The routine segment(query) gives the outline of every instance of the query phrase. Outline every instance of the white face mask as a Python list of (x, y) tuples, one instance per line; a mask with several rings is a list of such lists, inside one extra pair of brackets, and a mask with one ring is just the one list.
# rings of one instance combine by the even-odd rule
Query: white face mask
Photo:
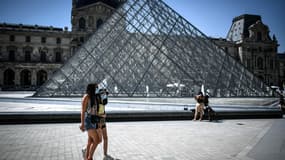
[(99, 94), (99, 88), (97, 87), (95, 91), (95, 94)]

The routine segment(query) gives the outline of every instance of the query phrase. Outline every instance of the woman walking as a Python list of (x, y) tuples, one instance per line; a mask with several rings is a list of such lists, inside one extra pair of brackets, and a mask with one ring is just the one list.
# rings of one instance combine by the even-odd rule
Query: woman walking
[(93, 157), (95, 150), (97, 146), (101, 141), (101, 136), (99, 136), (96, 130), (98, 127), (98, 123), (99, 119), (96, 113), (98, 105), (98, 103), (96, 101), (95, 91), (98, 86), (97, 84), (88, 84), (86, 91), (86, 94), (83, 96), (82, 101), (81, 120), (81, 121), (80, 129), (83, 131), (87, 130), (88, 134), (88, 139), (86, 147), (86, 153), (84, 159), (91, 160), (93, 159)]
[(101, 132), (103, 139), (103, 144), (104, 160), (114, 159), (109, 155), (108, 156), (107, 150), (108, 152), (108, 137), (106, 123), (106, 117), (105, 106), (106, 106), (108, 102), (108, 98), (107, 98), (109, 93), (108, 92), (106, 89), (100, 89), (99, 91), (100, 97), (99, 95), (100, 100), (100, 104), (98, 105), (102, 105), (104, 106), (102, 111), (98, 116), (100, 117), (100, 121), (99, 128), (101, 128)]
[[(108, 102), (108, 91), (105, 89), (100, 89), (99, 91), (97, 87), (95, 90), (95, 96), (96, 104), (98, 101), (98, 106), (96, 115), (97, 115), (99, 120), (98, 121), (96, 130), (99, 138), (99, 142), (101, 142), (103, 136), (103, 146), (104, 160), (112, 160), (113, 158), (107, 153), (108, 151), (108, 137), (106, 123), (106, 116), (105, 107)], [(86, 152), (86, 148), (83, 148), (82, 151), (82, 152), (84, 156)]]

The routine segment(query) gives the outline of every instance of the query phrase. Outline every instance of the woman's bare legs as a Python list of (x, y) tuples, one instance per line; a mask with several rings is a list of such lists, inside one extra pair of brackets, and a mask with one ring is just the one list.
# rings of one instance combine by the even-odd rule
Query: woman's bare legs
[[(97, 131), (96, 132), (98, 136), (98, 144), (102, 142), (102, 133), (103, 135), (102, 130), (103, 129), (99, 128), (95, 130)], [(101, 126), (100, 125), (100, 127), (101, 127)]]
[(203, 116), (204, 112), (204, 104), (200, 104), (199, 109), (200, 115), (200, 119), (198, 120), (202, 121)]
[[(87, 160), (92, 159), (93, 156), (96, 148), (99, 143), (99, 138), (97, 133), (95, 129), (91, 129), (89, 130), (88, 131), (88, 142), (89, 146), (87, 145), (87, 159), (89, 159)], [(90, 141), (90, 145), (89, 143)], [(89, 150), (88, 148), (89, 147)]]
[(195, 112), (193, 121), (194, 119), (194, 122), (197, 118), (198, 112), (199, 114), (199, 119), (201, 122), (203, 117), (204, 111), (203, 112), (204, 108), (204, 105), (202, 104), (197, 103), (195, 107)]
[(106, 127), (102, 129), (103, 141), (103, 146), (104, 156), (107, 156), (108, 144), (107, 128), (108, 127)]
[(199, 105), (201, 104), (196, 103), (195, 109), (194, 118), (193, 120), (195, 121), (197, 119), (197, 115), (199, 110)]
[(91, 137), (88, 136), (88, 140), (86, 148), (86, 151), (84, 159), (85, 160), (87, 159), (90, 151), (90, 148), (93, 143), (93, 142), (91, 138)]
[(202, 121), (203, 113), (204, 112), (200, 111), (200, 116), (199, 120)]

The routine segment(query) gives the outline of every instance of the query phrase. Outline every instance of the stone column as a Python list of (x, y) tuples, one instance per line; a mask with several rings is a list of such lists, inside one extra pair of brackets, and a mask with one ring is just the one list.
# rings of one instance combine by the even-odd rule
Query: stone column
[(36, 86), (37, 82), (37, 73), (36, 69), (32, 69), (31, 74), (31, 84), (32, 86)]
[(20, 75), (21, 69), (15, 69), (15, 82), (14, 82), (17, 89), (17, 86), (20, 86)]

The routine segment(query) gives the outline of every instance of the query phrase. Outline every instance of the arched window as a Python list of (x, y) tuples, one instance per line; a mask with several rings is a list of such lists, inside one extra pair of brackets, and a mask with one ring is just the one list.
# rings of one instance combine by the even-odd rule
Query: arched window
[(55, 61), (57, 62), (61, 62), (61, 52), (57, 51), (55, 54)]
[(40, 58), (41, 63), (42, 62), (46, 62), (46, 52), (45, 51), (41, 51)]
[(25, 62), (31, 62), (31, 52), (29, 51), (25, 51)]
[(96, 23), (96, 27), (97, 29), (103, 24), (103, 20), (102, 19), (98, 19)]
[(4, 85), (10, 86), (16, 84), (14, 83), (15, 79), (15, 74), (13, 70), (12, 69), (8, 69), (4, 71)]
[(15, 46), (7, 46), (8, 56), (8, 61), (13, 62), (17, 61), (16, 60), (17, 47)]
[(46, 37), (41, 37), (41, 43), (46, 43)]
[(33, 48), (29, 46), (27, 46), (23, 48), (23, 53), (24, 51), (25, 57), (24, 56), (25, 59), (24, 58), (25, 61), (26, 62), (31, 62), (31, 55)]
[(30, 36), (26, 36), (25, 41), (26, 42), (31, 42), (31, 37)]
[(20, 84), (23, 86), (30, 86), (31, 84), (31, 72), (28, 70), (27, 69), (23, 70), (20, 74)]
[(39, 70), (41, 71), (38, 71), (37, 76), (37, 85), (40, 86), (47, 80), (47, 72), (43, 70)]
[(56, 40), (56, 44), (61, 44), (61, 38), (57, 37)]
[(9, 38), (11, 42), (14, 42), (15, 40), (15, 36), (14, 35), (10, 35), (10, 38)]
[(84, 18), (82, 16), (79, 20), (79, 29), (85, 29), (86, 25), (86, 22)]
[(10, 50), (9, 53), (9, 61), (14, 62), (15, 60), (15, 50)]
[(263, 69), (263, 60), (260, 56), (257, 60), (257, 65), (258, 69)]
[(81, 40), (78, 40), (82, 43), (84, 43), (84, 37), (80, 37), (79, 39)]

